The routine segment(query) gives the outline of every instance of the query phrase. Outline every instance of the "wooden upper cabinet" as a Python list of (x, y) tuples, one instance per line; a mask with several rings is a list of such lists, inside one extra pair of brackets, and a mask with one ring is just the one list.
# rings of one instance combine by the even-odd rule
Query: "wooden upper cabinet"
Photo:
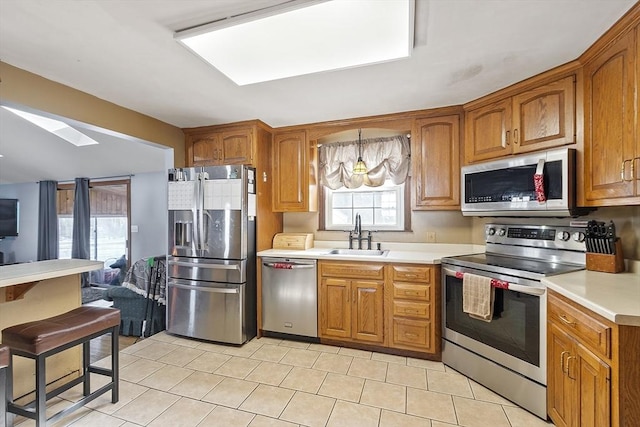
[(238, 165), (247, 165), (256, 166), (255, 155), (257, 149), (255, 138), (257, 127), (248, 125), (239, 127), (226, 126), (213, 126), (202, 128), (189, 129), (185, 130), (186, 138), (186, 156), (187, 166), (195, 166)]
[(191, 154), (188, 158), (189, 162), (189, 166), (205, 166), (214, 164), (218, 156), (219, 144), (219, 135), (215, 134), (207, 134), (201, 135), (187, 136), (187, 144), (191, 149)]
[(555, 147), (576, 142), (575, 109), (575, 76), (572, 75), (561, 79), (517, 94), (511, 97), (500, 100), (491, 104), (467, 110), (465, 118), (466, 125), (465, 138), (465, 164), (521, 153)]
[(306, 131), (279, 133), (274, 134), (272, 163), (273, 171), (273, 210), (279, 212), (305, 212), (317, 210), (317, 149), (307, 141)]
[(513, 97), (512, 137), (514, 153), (525, 152), (568, 144), (575, 143), (575, 76), (570, 76), (552, 83), (527, 91)]
[(512, 110), (511, 99), (509, 98), (486, 106), (471, 110), (466, 113), (465, 120), (466, 127), (465, 136), (465, 163), (470, 163), (478, 161), (500, 157), (511, 153), (509, 133), (511, 128), (511, 122)]
[(248, 128), (246, 129), (239, 129), (231, 131), (222, 132), (220, 136), (220, 144), (222, 151), (222, 159), (223, 164), (253, 164), (253, 129)]
[(414, 210), (440, 209), (459, 209), (460, 202), (460, 115), (450, 115), (448, 116), (420, 119), (416, 120), (416, 127), (412, 150), (414, 187), (415, 189)]
[(638, 111), (635, 96), (638, 85), (636, 70), (636, 63), (638, 55), (636, 33), (632, 30), (605, 49), (584, 66), (585, 90), (584, 103), (585, 125), (584, 168), (584, 190), (585, 206), (599, 206), (636, 204), (640, 203), (640, 192), (638, 183), (640, 163), (640, 145), (636, 125)]

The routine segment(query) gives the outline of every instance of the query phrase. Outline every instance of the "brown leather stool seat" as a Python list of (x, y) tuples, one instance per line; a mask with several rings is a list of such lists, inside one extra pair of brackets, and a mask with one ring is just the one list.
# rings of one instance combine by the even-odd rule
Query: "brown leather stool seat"
[(0, 427), (5, 427), (8, 423), (6, 412), (6, 372), (10, 362), (10, 350), (8, 346), (0, 344)]
[[(36, 420), (36, 426), (40, 427), (59, 419), (111, 389), (113, 403), (118, 402), (118, 335), (120, 323), (120, 311), (112, 308), (84, 306), (60, 315), (36, 321), (29, 322), (5, 328), (2, 332), (2, 343), (10, 347), (10, 357), (19, 356), (34, 359), (36, 363), (36, 400), (24, 406), (13, 403), (13, 374), (10, 370), (7, 380), (7, 412), (24, 416)], [(83, 367), (79, 377), (47, 393), (46, 386), (45, 358), (80, 344), (83, 348)], [(89, 344), (92, 339), (108, 333), (112, 334), (111, 370), (90, 365), (90, 351)], [(82, 382), (84, 398), (47, 419), (46, 414), (46, 400), (73, 387)], [(90, 373), (105, 375), (111, 377), (111, 381), (92, 393), (90, 389)], [(7, 365), (11, 366), (11, 359)]]

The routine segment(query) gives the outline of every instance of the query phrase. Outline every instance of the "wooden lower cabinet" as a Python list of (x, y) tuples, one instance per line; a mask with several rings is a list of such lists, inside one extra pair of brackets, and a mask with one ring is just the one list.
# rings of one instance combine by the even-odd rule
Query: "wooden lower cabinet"
[(640, 425), (640, 370), (638, 366), (638, 356), (640, 349), (640, 327), (617, 325), (550, 290), (548, 295), (547, 342), (547, 394), (548, 414), (557, 427), (580, 427), (587, 426), (602, 427), (635, 426)]
[(436, 291), (439, 281), (439, 275), (435, 266), (427, 265), (403, 264), (389, 265), (389, 282), (391, 290), (388, 299), (391, 308), (390, 319), (390, 339), (389, 346), (393, 348), (412, 350), (437, 354), (440, 350), (440, 329), (437, 325), (436, 320), (437, 314)]
[(320, 338), (333, 341), (337, 340), (347, 343), (357, 343), (430, 354), (440, 356), (440, 345), (439, 314), (436, 297), (439, 280), (439, 268), (431, 265), (319, 261), (319, 312)]
[(610, 374), (611, 370), (608, 364), (586, 348), (552, 322), (549, 323), (548, 413), (557, 426), (610, 426)]
[[(383, 343), (384, 339), (384, 298), (383, 265), (332, 263), (320, 262), (320, 336), (332, 339), (344, 339), (377, 344)], [(370, 276), (373, 280), (356, 278), (360, 273)]]

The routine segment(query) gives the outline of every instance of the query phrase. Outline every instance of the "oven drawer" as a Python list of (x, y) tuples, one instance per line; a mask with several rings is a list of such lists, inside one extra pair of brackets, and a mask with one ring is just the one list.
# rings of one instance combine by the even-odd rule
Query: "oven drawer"
[(590, 347), (595, 351), (611, 359), (611, 338), (612, 328), (581, 309), (572, 305), (557, 295), (549, 291), (548, 300), (548, 315), (549, 319), (578, 338), (586, 345)]
[(429, 319), (430, 315), (430, 303), (424, 303), (408, 301), (393, 301), (393, 315), (396, 316), (412, 317), (425, 319)]
[(392, 265), (392, 277), (394, 281), (420, 282), (425, 283), (431, 283), (432, 281), (433, 267), (418, 266), (396, 265)]
[(407, 299), (415, 301), (430, 301), (430, 295), (431, 287), (428, 285), (422, 285), (402, 283), (393, 283), (393, 299)]
[(404, 347), (417, 348), (421, 350), (431, 350), (433, 346), (431, 339), (432, 334), (430, 321), (421, 320), (399, 319), (393, 318), (392, 333), (393, 346), (401, 348)]

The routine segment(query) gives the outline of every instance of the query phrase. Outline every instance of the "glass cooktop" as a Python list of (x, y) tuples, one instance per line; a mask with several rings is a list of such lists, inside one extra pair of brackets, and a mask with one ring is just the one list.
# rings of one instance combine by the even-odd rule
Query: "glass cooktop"
[(524, 276), (538, 280), (543, 277), (581, 270), (585, 268), (583, 265), (550, 262), (537, 259), (521, 257), (515, 257), (485, 253), (473, 254), (443, 258), (441, 262), (454, 265), (505, 274), (520, 276)]

